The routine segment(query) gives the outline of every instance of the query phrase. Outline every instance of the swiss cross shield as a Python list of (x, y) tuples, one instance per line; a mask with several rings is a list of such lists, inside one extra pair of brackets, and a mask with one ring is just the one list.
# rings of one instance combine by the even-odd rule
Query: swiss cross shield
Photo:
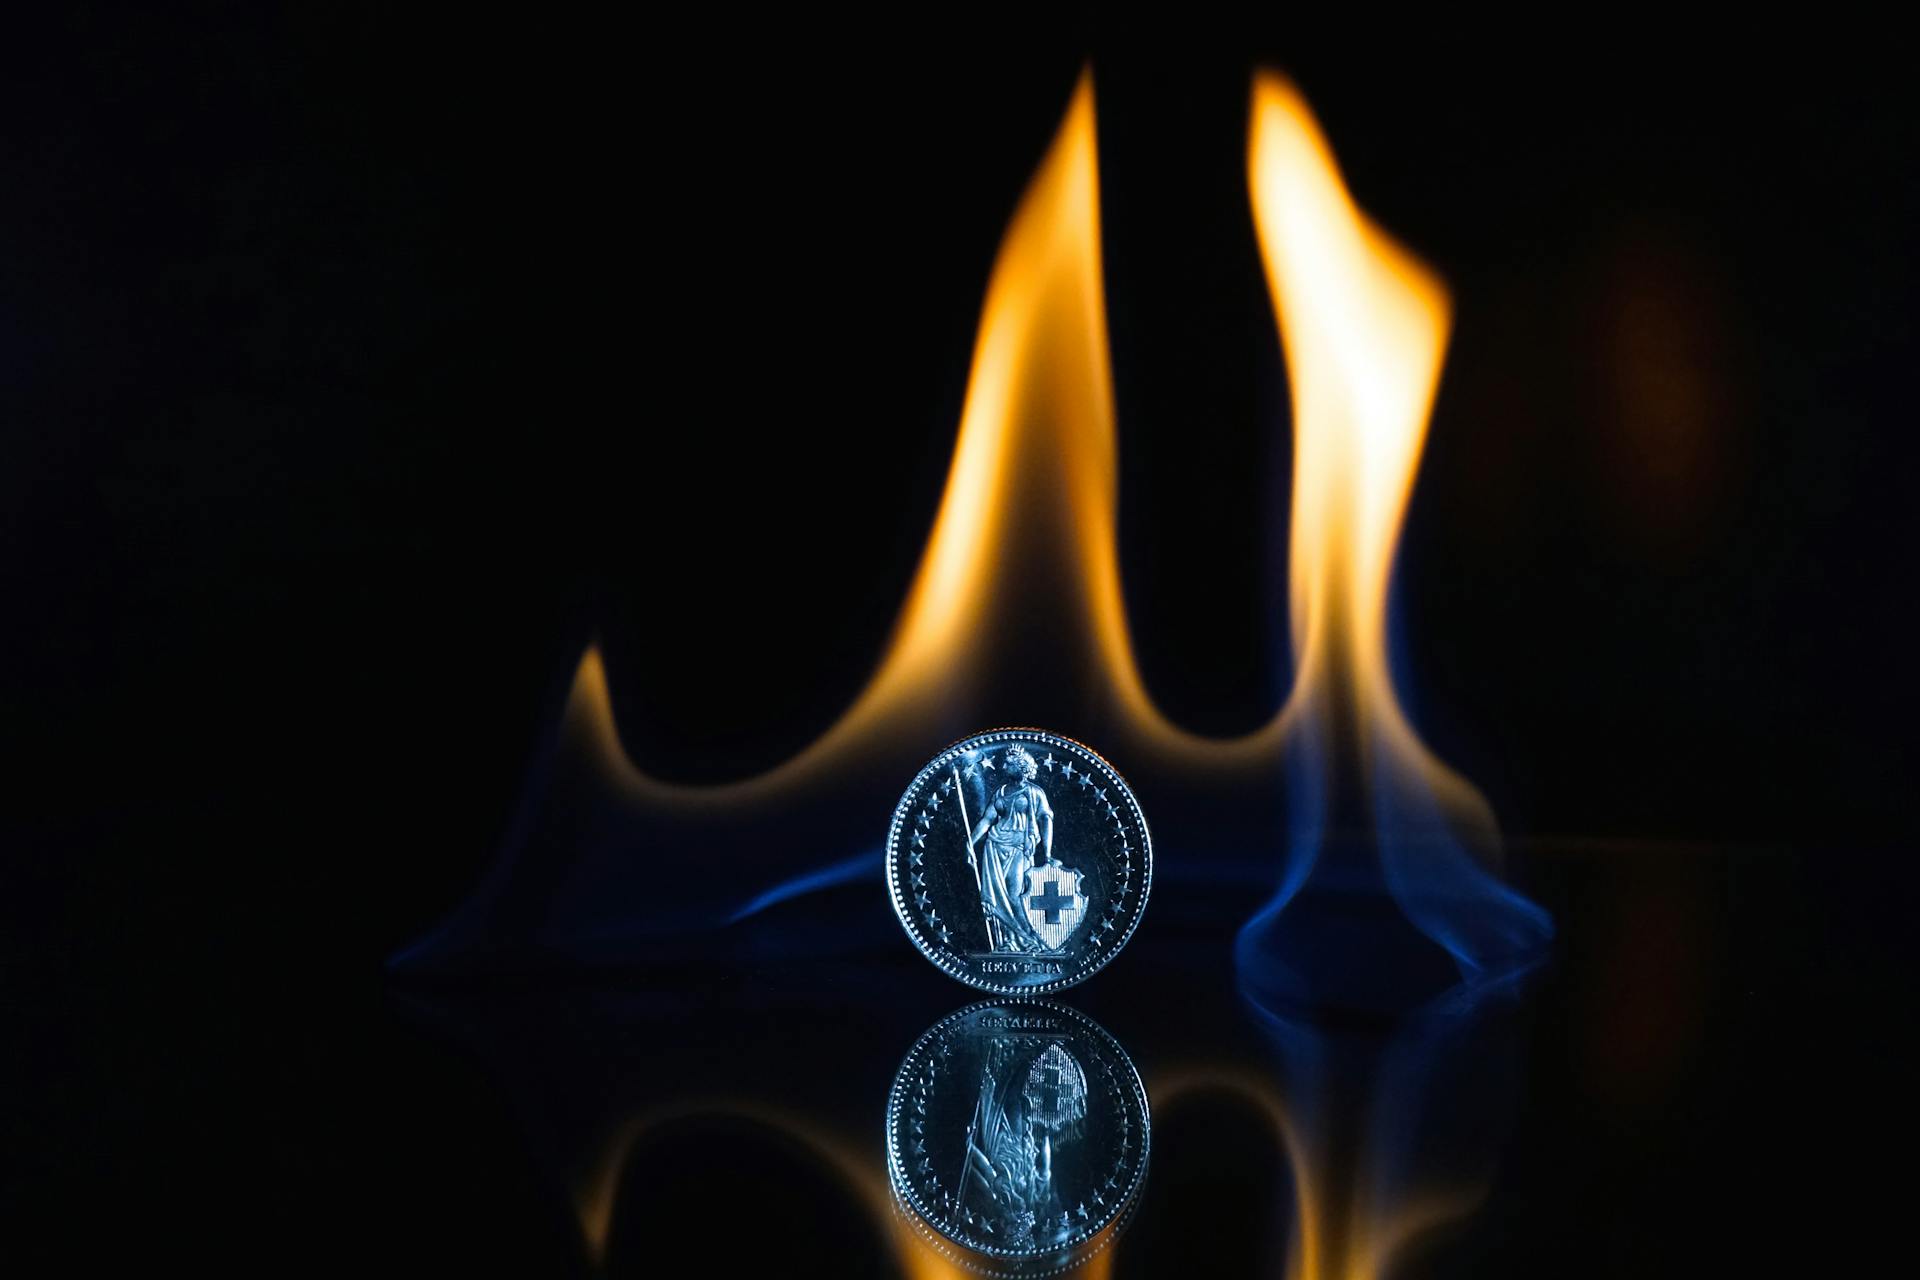
[(1080, 873), (1052, 861), (1030, 869), (1025, 874), (1021, 905), (1027, 919), (1034, 931), (1050, 949), (1060, 950), (1084, 918), (1087, 904), (1082, 894)]

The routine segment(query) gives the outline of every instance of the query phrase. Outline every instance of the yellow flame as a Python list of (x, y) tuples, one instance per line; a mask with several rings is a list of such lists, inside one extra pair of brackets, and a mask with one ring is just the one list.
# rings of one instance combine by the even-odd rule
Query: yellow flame
[(1450, 322), (1446, 292), (1428, 270), (1365, 218), (1346, 191), (1330, 149), (1304, 101), (1289, 83), (1269, 74), (1256, 82), (1248, 156), (1252, 204), (1269, 286), (1279, 314), (1295, 406), (1295, 480), (1292, 497), (1291, 612), (1303, 686), (1319, 691), (1352, 679), (1363, 697), (1387, 688), (1384, 636), (1387, 586), (1399, 527), (1412, 486)]
[(1263, 73), (1253, 87), (1247, 171), (1258, 241), (1280, 323), (1294, 402), (1295, 453), (1290, 556), (1290, 619), (1297, 661), (1296, 684), (1281, 719), (1291, 728), (1307, 717), (1340, 722), (1373, 766), (1408, 771), (1433, 792), (1452, 818), (1486, 832), (1493, 822), (1478, 792), (1429, 754), (1400, 708), (1389, 669), (1388, 598), (1394, 555), (1419, 463), (1450, 327), (1451, 303), (1439, 279), (1356, 207), (1325, 138), (1302, 95), (1283, 77)]
[(1091, 75), (1083, 75), (1054, 139), (1007, 229), (986, 293), (953, 460), (935, 521), (885, 655), (869, 682), (838, 720), (799, 755), (760, 777), (718, 786), (669, 785), (638, 772), (619, 748), (600, 654), (590, 649), (577, 672), (569, 714), (614, 778), (640, 797), (726, 806), (800, 786), (891, 740), (924, 741), (987, 673), (993, 609), (1035, 568), (1016, 559), (1050, 558), (1044, 577), (1076, 598), (1048, 599), (1059, 631), (1072, 636), (1094, 689), (1108, 700), (1132, 758), (1151, 753), (1163, 764), (1256, 766), (1305, 721), (1338, 721), (1438, 795), (1453, 816), (1486, 828), (1491, 820), (1476, 792), (1427, 752), (1399, 707), (1387, 665), (1387, 596), (1393, 556), (1420, 456), (1449, 329), (1448, 295), (1434, 275), (1354, 206), (1328, 144), (1303, 98), (1284, 78), (1264, 73), (1255, 83), (1247, 160), (1254, 221), (1284, 343), (1295, 403), (1290, 614), (1298, 672), (1288, 703), (1262, 730), (1232, 741), (1192, 736), (1161, 715), (1141, 679), (1128, 629), (1117, 552), (1117, 454), (1102, 275), (1094, 101)]
[(885, 656), (867, 685), (836, 723), (799, 755), (759, 778), (713, 787), (669, 786), (635, 771), (618, 748), (600, 656), (589, 650), (575, 679), (571, 716), (600, 746), (599, 756), (629, 788), (656, 798), (729, 804), (786, 788), (844, 764), (849, 754), (901, 733), (923, 738), (942, 708), (977, 684), (990, 658), (991, 606), (1017, 594), (1009, 584), (1043, 578), (1053, 587), (1044, 606), (1081, 651), (1076, 667), (1115, 705), (1115, 719), (1161, 745), (1208, 746), (1170, 725), (1155, 708), (1139, 674), (1126, 621), (1117, 551), (1117, 450), (1102, 274), (1095, 111), (1091, 74), (1082, 74), (1064, 118), (1003, 237), (983, 306), (955, 451), (935, 521)]

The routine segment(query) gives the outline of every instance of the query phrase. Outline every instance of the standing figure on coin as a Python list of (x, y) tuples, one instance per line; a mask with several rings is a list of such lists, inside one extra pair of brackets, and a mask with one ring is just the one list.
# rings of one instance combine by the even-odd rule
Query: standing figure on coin
[(1008, 780), (996, 789), (968, 839), (979, 848), (982, 904), (993, 951), (1044, 952), (1052, 950), (1036, 933), (1019, 906), (1027, 871), (1051, 858), (1055, 818), (1045, 792), (1033, 782), (1039, 767), (1026, 748), (1016, 745), (1004, 752), (999, 765)]
[(1107, 963), (1130, 938), (1144, 909), (1152, 876), (1151, 838), (1136, 798), (1114, 767), (1083, 744), (1040, 728), (985, 730), (953, 744), (922, 766), (895, 806), (886, 837), (886, 883), (891, 906), (914, 945), (939, 969), (967, 984), (1005, 996), (1050, 991), (1077, 984)]

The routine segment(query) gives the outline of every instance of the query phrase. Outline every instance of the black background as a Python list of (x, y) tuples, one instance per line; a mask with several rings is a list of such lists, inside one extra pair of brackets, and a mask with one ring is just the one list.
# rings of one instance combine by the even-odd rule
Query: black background
[(369, 1080), (428, 1069), (365, 1030), (384, 957), (459, 900), (494, 853), (534, 737), (589, 634), (604, 638), (627, 749), (644, 768), (677, 779), (738, 777), (780, 761), (832, 720), (878, 657), (944, 480), (983, 283), (1005, 221), (1089, 59), (1098, 93), (1108, 297), (1118, 389), (1127, 603), (1149, 686), (1174, 720), (1218, 733), (1262, 723), (1285, 694), (1286, 384), (1244, 202), (1248, 78), (1262, 64), (1292, 73), (1321, 117), (1360, 203), (1448, 279), (1458, 322), (1399, 572), (1406, 687), (1431, 742), (1488, 790), (1511, 835), (1778, 845), (1804, 850), (1820, 952), (1869, 1019), (1832, 1056), (1889, 1058), (1909, 1022), (1912, 661), (1915, 139), (1908, 83), (1854, 50), (1646, 49), (1636, 37), (1515, 55), (1505, 42), (1426, 42), (1410, 57), (1274, 20), (1194, 34), (974, 7), (914, 31), (873, 19), (718, 16), (690, 31), (585, 7), (493, 14), (248, 6), (184, 17), (83, 7), (0, 42), (0, 668), (15, 765), (6, 795), (7, 1123), (4, 1186), (21, 1247), (354, 1255), (378, 1225), (404, 1257), (468, 1266), (541, 1255), (555, 1224), (528, 1211), (515, 1139), (458, 1118), (501, 1105), (476, 1074), (453, 1073), (405, 1123), (361, 1105)]

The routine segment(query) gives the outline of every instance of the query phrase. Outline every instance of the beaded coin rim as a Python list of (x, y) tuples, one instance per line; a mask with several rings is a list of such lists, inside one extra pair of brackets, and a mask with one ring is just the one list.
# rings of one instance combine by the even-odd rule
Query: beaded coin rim
[[(943, 748), (916, 774), (894, 809), (887, 836), (886, 867), (889, 894), (897, 918), (920, 953), (944, 972), (971, 987), (1002, 996), (1040, 995), (1076, 986), (1098, 972), (1125, 948), (1143, 918), (1151, 887), (1153, 871), (1152, 840), (1147, 823), (1132, 788), (1110, 762), (1086, 744), (1061, 734), (1033, 727), (1012, 726), (966, 735)], [(1075, 971), (1042, 984), (1010, 985), (974, 975), (946, 944), (936, 943), (923, 934), (907, 908), (902, 882), (901, 834), (911, 802), (934, 773), (951, 762), (963, 747), (979, 747), (1007, 741), (1045, 742), (1086, 754), (1119, 790), (1139, 832), (1138, 845), (1140, 880), (1138, 901), (1118, 939), (1102, 953), (1088, 950)]]

